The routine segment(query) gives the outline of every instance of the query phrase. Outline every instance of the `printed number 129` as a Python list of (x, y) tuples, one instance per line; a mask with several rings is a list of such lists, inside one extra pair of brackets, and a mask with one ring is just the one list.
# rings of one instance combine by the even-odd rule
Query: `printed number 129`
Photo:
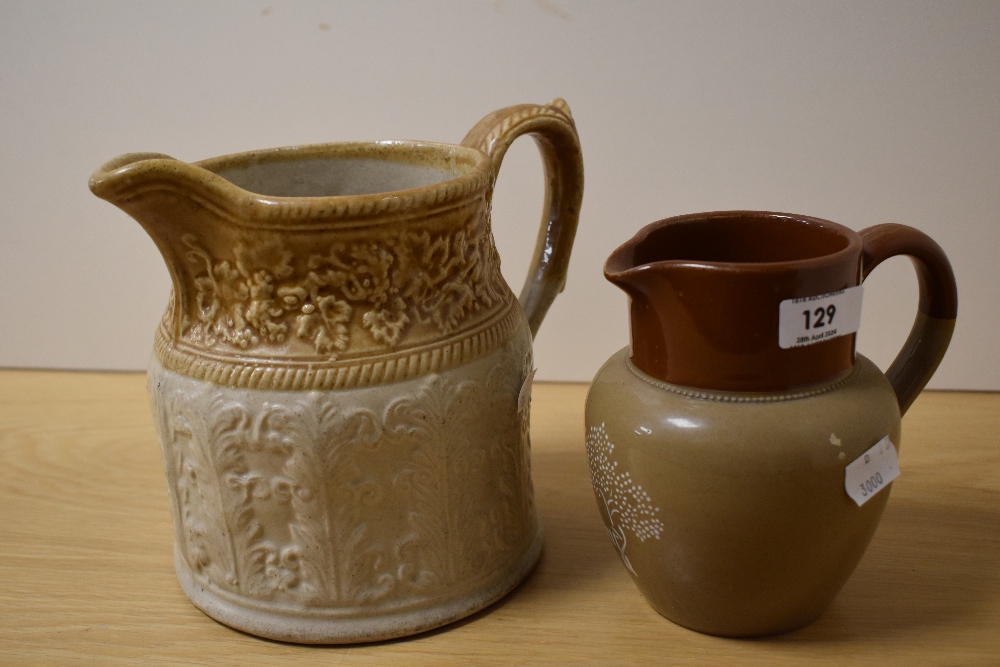
[[(836, 306), (831, 304), (825, 308), (819, 307), (813, 311), (807, 310), (801, 312), (805, 318), (805, 330), (823, 327), (832, 324), (836, 311)], [(815, 321), (812, 321), (812, 317), (815, 317)]]

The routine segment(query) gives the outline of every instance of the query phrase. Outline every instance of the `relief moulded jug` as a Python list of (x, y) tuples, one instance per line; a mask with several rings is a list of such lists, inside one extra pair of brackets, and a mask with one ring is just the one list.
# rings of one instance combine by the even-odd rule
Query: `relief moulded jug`
[[(148, 377), (176, 531), (175, 565), (184, 593), (208, 615), (240, 630), (275, 639), (313, 644), (371, 641), (413, 634), (464, 617), (502, 597), (526, 576), (539, 557), (542, 541), (530, 477), (528, 407), (518, 397), (532, 368), (531, 339), (564, 281), (582, 198), (583, 167), (575, 125), (565, 101), (509, 107), (485, 117), (459, 145), (406, 141), (325, 144), (254, 151), (188, 164), (160, 154), (126, 154), (101, 166), (90, 179), (91, 190), (135, 217), (153, 239), (169, 268), (174, 290), (156, 336)], [(502, 279), (491, 230), (490, 202), (497, 171), (510, 142), (526, 132), (537, 139), (548, 182), (543, 222), (528, 279), (518, 300)]]

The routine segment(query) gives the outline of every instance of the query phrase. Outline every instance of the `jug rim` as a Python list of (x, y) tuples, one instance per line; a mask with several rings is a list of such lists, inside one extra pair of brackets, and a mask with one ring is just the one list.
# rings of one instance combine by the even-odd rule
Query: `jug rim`
[[(370, 219), (422, 209), (435, 210), (467, 199), (493, 182), (494, 168), (491, 158), (480, 149), (455, 144), (410, 140), (378, 140), (294, 145), (232, 153), (188, 163), (160, 153), (126, 153), (106, 162), (95, 171), (90, 180), (90, 189), (99, 197), (110, 200), (152, 189), (186, 189), (193, 198), (208, 200), (254, 226), (254, 222), (301, 223), (305, 220)], [(469, 167), (466, 171), (440, 181), (420, 186), (354, 194), (308, 195), (269, 195), (240, 187), (219, 172), (263, 164), (323, 159), (364, 159), (431, 167), (446, 171), (444, 165), (456, 166), (462, 163)]]
[[(604, 271), (606, 278), (611, 279), (615, 276), (647, 267), (672, 266), (691, 268), (701, 268), (723, 272), (772, 271), (794, 270), (806, 267), (817, 267), (827, 264), (836, 264), (861, 252), (861, 239), (855, 231), (843, 225), (824, 219), (805, 215), (773, 211), (738, 209), (730, 210), (692, 213), (669, 217), (645, 225), (627, 241), (614, 250), (605, 262)], [(654, 233), (669, 226), (688, 223), (705, 222), (715, 219), (741, 219), (753, 220), (785, 221), (835, 234), (845, 241), (843, 247), (832, 251), (799, 258), (774, 261), (731, 261), (690, 258), (670, 258), (647, 261), (636, 261), (634, 255), (639, 246)]]

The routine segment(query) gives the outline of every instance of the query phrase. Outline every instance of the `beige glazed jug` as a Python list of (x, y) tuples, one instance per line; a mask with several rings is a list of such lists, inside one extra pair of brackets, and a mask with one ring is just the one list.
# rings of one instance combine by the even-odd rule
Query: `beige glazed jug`
[[(957, 292), (950, 264), (939, 246), (919, 231), (900, 225), (878, 225), (857, 233), (838, 224), (806, 216), (750, 211), (734, 211), (681, 216), (651, 224), (610, 255), (604, 275), (629, 295), (631, 343), (602, 366), (591, 387), (586, 404), (587, 450), (598, 508), (620, 558), (647, 601), (662, 615), (688, 628), (716, 635), (744, 637), (781, 633), (803, 626), (822, 614), (859, 562), (880, 520), (897, 466), (901, 417), (931, 377), (949, 344), (957, 310)], [(872, 362), (855, 353), (855, 332), (860, 322), (862, 280), (882, 261), (894, 255), (910, 255), (919, 276), (920, 309), (906, 344), (884, 376)]]
[[(175, 565), (182, 588), (195, 605), (215, 619), (251, 634), (298, 643), (345, 643), (395, 638), (443, 625), (489, 605), (516, 586), (537, 562), (542, 543), (530, 477), (528, 406), (518, 398), (532, 367), (531, 339), (563, 284), (582, 199), (583, 167), (575, 126), (567, 104), (558, 99), (547, 105), (520, 105), (492, 113), (475, 126), (460, 146), (410, 141), (323, 144), (254, 151), (188, 164), (160, 154), (126, 154), (101, 166), (90, 179), (91, 190), (135, 217), (154, 240), (170, 271), (174, 289), (156, 338), (148, 378), (176, 530)], [(547, 179), (545, 212), (529, 276), (518, 300), (503, 281), (491, 231), (490, 202), (497, 170), (511, 141), (527, 132), (539, 144)]]

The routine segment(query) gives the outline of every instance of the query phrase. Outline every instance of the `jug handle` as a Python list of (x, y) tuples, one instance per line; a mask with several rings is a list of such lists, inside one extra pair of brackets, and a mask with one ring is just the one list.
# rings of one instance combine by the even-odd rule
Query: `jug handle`
[(881, 224), (859, 231), (863, 243), (862, 258), (862, 281), (866, 278), (877, 265), (892, 256), (909, 255), (917, 274), (919, 287), (919, 304), (917, 316), (905, 344), (885, 373), (897, 397), (901, 414), (905, 413), (932, 376), (946, 352), (954, 330), (958, 302), (956, 281), (949, 261), (940, 246), (928, 236), (913, 228), (898, 224)]
[(508, 107), (491, 113), (474, 126), (462, 141), (462, 145), (478, 149), (492, 158), (495, 179), (507, 150), (513, 141), (523, 134), (531, 134), (539, 148), (544, 163), (545, 179), (545, 199), (541, 225), (528, 275), (520, 294), (519, 299), (534, 337), (546, 313), (557, 294), (564, 289), (571, 250), (577, 227), (583, 192), (583, 165), (578, 134), (569, 108), (564, 100), (558, 98), (545, 105), (526, 104)]

